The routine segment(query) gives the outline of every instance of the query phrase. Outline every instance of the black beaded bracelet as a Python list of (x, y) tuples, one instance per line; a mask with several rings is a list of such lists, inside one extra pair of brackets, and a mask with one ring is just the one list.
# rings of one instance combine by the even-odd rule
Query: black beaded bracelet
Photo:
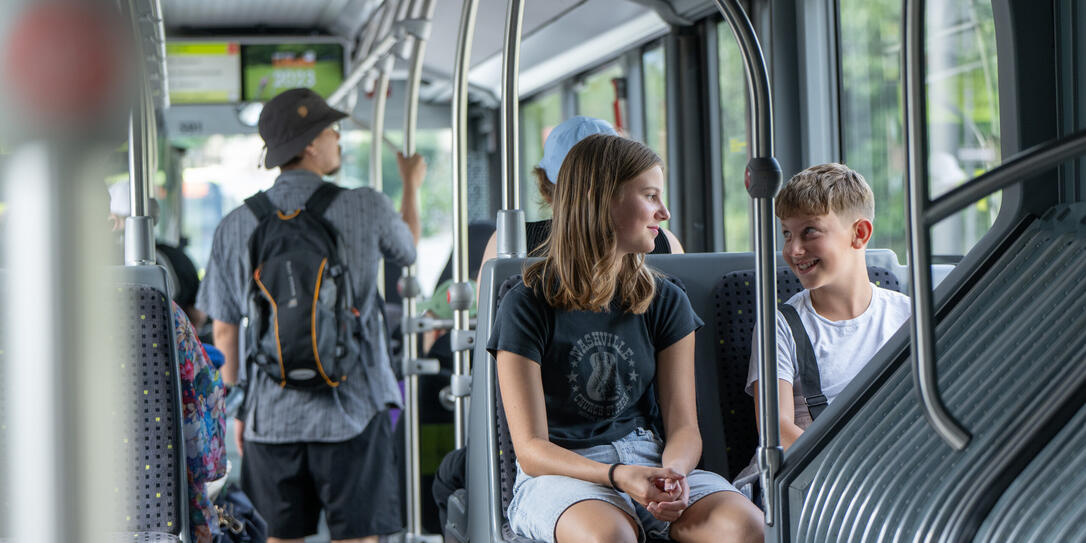
[(617, 492), (622, 492), (622, 490), (616, 485), (614, 477), (614, 473), (616, 468), (626, 464), (620, 463), (615, 463), (610, 466), (608, 473), (608, 477), (610, 485), (613, 490)]

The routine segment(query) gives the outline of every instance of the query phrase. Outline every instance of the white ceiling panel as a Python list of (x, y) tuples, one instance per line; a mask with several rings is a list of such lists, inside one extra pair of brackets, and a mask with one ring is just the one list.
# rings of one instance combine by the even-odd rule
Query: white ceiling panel
[(164, 0), (163, 5), (164, 20), (168, 28), (186, 27), (199, 28), (266, 26), (299, 28), (319, 27), (330, 4), (340, 4), (340, 0)]
[[(455, 57), (457, 40), (463, 3), (459, 0), (438, 0), (435, 15), (435, 22), (425, 60), (427, 67), (435, 71), (451, 73)], [(507, 0), (478, 0), (478, 4), (471, 62), (473, 66), (502, 50), (507, 16)], [(522, 36), (529, 36), (541, 26), (560, 16), (576, 6), (582, 4), (586, 0), (526, 0)]]
[[(668, 26), (655, 12), (638, 4), (608, 0), (590, 0), (567, 12), (550, 24), (523, 38), (521, 48), (519, 90), (521, 96), (526, 96), (555, 81), (582, 71), (616, 56), (626, 49), (667, 33)], [(472, 83), (499, 93), (501, 84), (502, 52), (500, 48), (488, 58), (474, 65), (469, 77)]]

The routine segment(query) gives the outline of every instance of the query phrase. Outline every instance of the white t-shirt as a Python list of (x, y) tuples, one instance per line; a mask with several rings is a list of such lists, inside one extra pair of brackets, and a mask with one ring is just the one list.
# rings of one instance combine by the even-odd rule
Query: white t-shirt
[[(831, 321), (817, 314), (812, 305), (809, 290), (803, 290), (785, 302), (796, 308), (811, 342), (819, 370), (823, 394), (831, 404), (837, 396), (866, 365), (877, 352), (911, 316), (910, 301), (906, 295), (872, 285), (871, 305), (859, 316), (851, 320)], [(791, 330), (782, 313), (777, 310), (777, 319), (778, 378), (792, 383), (799, 372), (795, 342)], [(755, 332), (746, 388), (747, 393), (753, 395), (753, 384), (758, 378), (758, 363), (757, 338)]]

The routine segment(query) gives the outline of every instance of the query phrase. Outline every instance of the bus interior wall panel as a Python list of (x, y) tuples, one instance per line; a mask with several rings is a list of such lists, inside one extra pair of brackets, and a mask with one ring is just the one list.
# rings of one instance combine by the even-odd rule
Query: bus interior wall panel
[[(804, 129), (800, 105), (800, 93), (805, 91), (800, 86), (797, 47), (798, 24), (795, 2), (788, 0), (771, 0), (753, 4), (752, 22), (764, 48), (767, 65), (769, 71), (773, 105), (773, 120), (774, 152), (782, 171), (782, 180), (786, 181), (793, 175), (806, 167), (802, 136)], [(778, 247), (782, 240), (778, 237)]]
[[(622, 60), (624, 67), (624, 77), (627, 82), (626, 87), (626, 105), (627, 123), (626, 130), (629, 137), (641, 142), (646, 142), (645, 127), (645, 107), (643, 77), (642, 48), (635, 48), (623, 55)], [(668, 157), (661, 157), (666, 161)]]
[[(1001, 121), (1001, 156), (1009, 157), (1021, 151), (1056, 138), (1059, 134), (1057, 110), (1058, 96), (1056, 87), (1052, 82), (1058, 81), (1056, 49), (1056, 32), (1054, 7), (1050, 4), (1025, 4), (1011, 0), (992, 0), (996, 36), (999, 79), (999, 114)], [(1049, 207), (1056, 202), (1050, 198), (1040, 202), (1035, 212)]]
[(675, 196), (668, 199), (669, 210), (671, 214), (670, 227), (683, 242), (685, 247), (690, 250), (685, 234), (687, 222), (685, 205), (682, 196), (682, 171), (676, 158), (678, 154), (675, 150), (681, 149), (680, 111), (679, 100), (673, 98), (681, 96), (680, 78), (675, 75), (680, 62), (679, 39), (674, 33), (669, 33), (664, 40), (664, 48), (667, 66), (672, 67), (666, 71), (665, 82), (665, 95), (671, 99), (666, 100), (667, 147), (670, 151), (667, 172), (667, 193)]
[(669, 113), (668, 124), (669, 137), (673, 129), (678, 136), (677, 144), (671, 147), (669, 169), (676, 172), (677, 193), (673, 188), (670, 201), (681, 200), (680, 238), (687, 251), (696, 252), (712, 251), (715, 239), (723, 233), (711, 230), (712, 217), (716, 210), (723, 209), (723, 202), (710, 196), (715, 192), (708, 189), (707, 183), (719, 183), (718, 177), (708, 171), (713, 150), (708, 148), (708, 125), (703, 112), (708, 110), (705, 73), (701, 68), (704, 63), (704, 26), (673, 27), (674, 40), (671, 44), (677, 53), (677, 62), (667, 72), (667, 79), (673, 79), (678, 103), (675, 120)]
[[(704, 48), (706, 60), (705, 71), (707, 104), (706, 116), (709, 149), (707, 182), (709, 183), (711, 199), (720, 202), (722, 207), (727, 190), (723, 181), (723, 160), (719, 151), (723, 149), (721, 92), (719, 83), (720, 79), (720, 68), (719, 39), (734, 39), (729, 33), (725, 34), (717, 31), (717, 18), (709, 17), (702, 23), (705, 40)], [(723, 252), (729, 249), (726, 245), (727, 234), (724, 213), (711, 213), (711, 229), (718, 234), (713, 241), (712, 252)], [(749, 141), (749, 134), (746, 134), (746, 141)]]
[[(1086, 127), (1086, 107), (1081, 106), (1086, 102), (1086, 86), (1081, 82), (1086, 72), (1086, 39), (1081, 38), (1086, 35), (1086, 18), (1081, 17), (1086, 12), (1078, 1), (1059, 1), (1057, 17), (1058, 33), (1057, 37), (1059, 64), (1059, 99), (1061, 134), (1067, 135)], [(1061, 169), (1063, 180), (1060, 189), (1060, 201), (1082, 201), (1086, 195), (1086, 158), (1081, 158), (1075, 162), (1064, 165)]]
[[(817, 541), (838, 533), (850, 540), (887, 540), (902, 534), (950, 534), (968, 539), (1010, 481), (1006, 473), (1032, 460), (1030, 441), (1045, 443), (1070, 415), (1086, 380), (1081, 358), (1086, 293), (1077, 273), (1086, 266), (1086, 228), (1081, 223), (1086, 206), (1064, 207), (1031, 225), (938, 326), (940, 378), (947, 402), (977, 434), (967, 450), (955, 454), (926, 425), (915, 397), (906, 357), (893, 356), (907, 347), (907, 334), (899, 333), (816, 424), (830, 425), (815, 448), (798, 443), (780, 478), (790, 509), (786, 540)], [(878, 388), (859, 399), (856, 394), (873, 378), (885, 379)], [(852, 411), (847, 420), (831, 412)]]
[[(796, 95), (802, 133), (798, 134), (802, 142), (803, 164), (818, 164), (841, 161), (838, 85), (839, 68), (836, 39), (837, 35), (835, 1), (800, 2), (792, 15), (796, 25), (795, 39), (796, 63), (798, 83), (794, 88), (803, 90)], [(778, 86), (776, 92), (791, 92)], [(776, 131), (777, 137), (780, 138), (781, 131)]]

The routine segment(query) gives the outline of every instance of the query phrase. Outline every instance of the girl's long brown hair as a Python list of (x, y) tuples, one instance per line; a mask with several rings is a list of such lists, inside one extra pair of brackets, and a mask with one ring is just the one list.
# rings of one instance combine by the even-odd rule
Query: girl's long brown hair
[(544, 261), (531, 265), (524, 273), (524, 284), (542, 293), (550, 306), (563, 309), (601, 311), (608, 309), (616, 294), (625, 310), (640, 314), (647, 310), (655, 293), (654, 273), (644, 264), (644, 254), (628, 254), (621, 257), (621, 266), (617, 274), (613, 273), (613, 263), (618, 257), (616, 229), (611, 214), (612, 201), (621, 185), (662, 162), (658, 155), (643, 144), (622, 137), (596, 134), (588, 137), (575, 145), (566, 156), (559, 171), (554, 200), (551, 233), (544, 247), (546, 257)]

